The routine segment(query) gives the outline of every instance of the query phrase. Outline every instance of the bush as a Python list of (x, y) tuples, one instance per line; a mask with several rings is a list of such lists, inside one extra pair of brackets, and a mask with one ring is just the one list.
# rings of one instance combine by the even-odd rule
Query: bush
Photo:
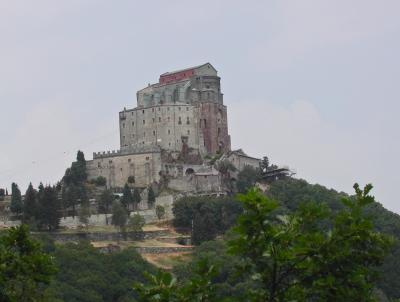
[(102, 176), (98, 176), (97, 178), (92, 180), (91, 183), (95, 184), (97, 186), (104, 186), (108, 183), (107, 182), (106, 178)]

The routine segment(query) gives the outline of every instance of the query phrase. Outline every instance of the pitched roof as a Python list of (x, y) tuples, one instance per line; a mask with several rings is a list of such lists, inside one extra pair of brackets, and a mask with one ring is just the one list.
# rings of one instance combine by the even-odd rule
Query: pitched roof
[(167, 72), (164, 73), (159, 76), (163, 76), (185, 71), (199, 68), (206, 65), (210, 65), (212, 66), (211, 64), (207, 62), (208, 63), (206, 63), (199, 65), (183, 69)]

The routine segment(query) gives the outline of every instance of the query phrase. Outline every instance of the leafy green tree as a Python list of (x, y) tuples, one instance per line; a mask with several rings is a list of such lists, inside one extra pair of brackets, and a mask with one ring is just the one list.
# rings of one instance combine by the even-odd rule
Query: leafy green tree
[(223, 233), (233, 226), (237, 218), (242, 212), (242, 205), (231, 197), (205, 197), (185, 197), (174, 202), (173, 209), (174, 218), (173, 223), (176, 228), (181, 228), (192, 231), (192, 235), (195, 243), (198, 244), (206, 240), (210, 240)]
[(56, 230), (59, 226), (61, 215), (61, 209), (57, 194), (57, 192), (55, 188), (51, 186), (47, 186), (39, 189), (38, 198), (38, 213), (37, 217), (38, 223), (40, 228), (45, 230), (52, 231)]
[(59, 271), (50, 285), (49, 291), (54, 294), (55, 298), (49, 301), (104, 302), (116, 301), (125, 302), (136, 301), (137, 294), (132, 288), (132, 282), (147, 282), (143, 275), (143, 270), (152, 273), (156, 273), (156, 269), (151, 264), (144, 260), (138, 252), (133, 248), (128, 248), (110, 253), (103, 253), (98, 249), (93, 247), (89, 242), (81, 241), (78, 243), (57, 244), (51, 254)]
[(13, 227), (0, 237), (0, 301), (27, 301), (43, 301), (45, 296), (44, 292), (56, 270), (52, 258), (48, 255), (42, 252), (39, 243), (31, 239), (29, 236), (28, 228), (24, 225), (17, 227)]
[(124, 206), (122, 206), (120, 202), (116, 201), (114, 201), (112, 207), (112, 222), (111, 222), (115, 227), (119, 228), (120, 232), (125, 233), (125, 228), (127, 223), (128, 217), (128, 213)]
[(203, 242), (215, 239), (216, 235), (217, 235), (218, 231), (217, 227), (215, 223), (215, 217), (213, 212), (209, 210), (204, 210), (204, 211), (196, 213), (193, 220), (192, 241), (193, 244), (198, 245)]
[(237, 178), (236, 187), (238, 192), (242, 193), (246, 193), (248, 189), (249, 189), (255, 186), (256, 182), (260, 179), (260, 170), (255, 168), (251, 166), (246, 166), (238, 173)]
[(163, 206), (159, 205), (157, 205), (155, 211), (156, 211), (156, 215), (160, 221), (162, 219), (165, 217), (165, 208)]
[(148, 206), (149, 208), (153, 208), (155, 203), (156, 197), (153, 189), (151, 185), (148, 190)]
[(176, 278), (171, 273), (160, 271), (155, 275), (144, 273), (150, 283), (148, 286), (137, 282), (134, 284), (134, 288), (139, 294), (139, 302), (198, 302), (219, 301), (215, 299), (214, 288), (211, 280), (215, 275), (215, 268), (208, 265), (207, 261), (204, 260), (198, 263), (196, 274), (192, 279), (181, 284), (179, 284)]
[(130, 206), (133, 202), (133, 198), (131, 190), (127, 183), (124, 187), (123, 190), (123, 195), (121, 199), (121, 202), (123, 206), (124, 206), (126, 210), (129, 210)]
[(10, 205), (10, 209), (14, 214), (19, 215), (22, 213), (23, 209), (23, 203), (21, 194), (20, 189), (19, 189), (17, 184), (16, 183), (12, 183), (11, 187), (12, 189), (12, 196)]
[[(345, 208), (335, 215), (330, 212), (327, 207), (313, 203), (302, 206), (295, 212), (286, 216), (282, 216), (274, 214), (278, 207), (277, 203), (265, 197), (258, 191), (252, 190), (246, 195), (239, 196), (245, 208), (244, 214), (240, 217), (235, 232), (240, 236), (230, 242), (232, 252), (241, 256), (248, 260), (249, 264), (246, 268), (247, 272), (257, 277), (263, 285), (253, 296), (253, 298), (271, 301), (284, 301), (296, 299), (310, 301), (372, 301), (373, 282), (376, 276), (376, 267), (381, 264), (391, 244), (391, 238), (374, 231), (371, 220), (363, 215), (362, 211), (365, 206), (374, 202), (373, 197), (369, 195), (372, 186), (368, 185), (362, 190), (355, 184), (356, 195), (354, 199), (349, 198), (343, 199)], [(332, 226), (328, 229), (324, 229), (320, 224), (325, 220)]]
[(23, 222), (26, 223), (31, 223), (35, 220), (38, 213), (37, 194), (36, 190), (33, 188), (32, 183), (30, 183), (26, 192), (23, 207)]
[(144, 217), (139, 214), (135, 214), (131, 216), (128, 221), (128, 228), (130, 231), (137, 232), (142, 232), (143, 230), (143, 226), (145, 225), (145, 221)]
[(132, 198), (134, 210), (137, 210), (138, 208), (138, 206), (141, 201), (141, 197), (140, 192), (138, 188), (135, 188), (133, 194), (133, 198)]
[(106, 219), (106, 223), (108, 226), (108, 214), (110, 211), (110, 207), (115, 199), (113, 193), (112, 195), (112, 191), (108, 189), (105, 189), (100, 196), (99, 203), (99, 210), (103, 213), (105, 214)]

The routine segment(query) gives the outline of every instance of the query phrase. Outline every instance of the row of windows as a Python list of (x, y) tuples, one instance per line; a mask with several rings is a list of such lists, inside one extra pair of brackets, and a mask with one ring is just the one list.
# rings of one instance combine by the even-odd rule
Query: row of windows
[[(180, 117), (178, 117), (178, 124), (181, 125), (182, 123), (182, 118)], [(190, 123), (190, 119), (191, 118), (187, 117), (186, 122), (187, 125), (191, 124)], [(159, 117), (158, 120), (158, 122), (162, 122), (161, 117)], [(167, 122), (170, 122), (170, 117), (167, 117)], [(125, 123), (122, 123), (122, 128), (125, 128)], [(155, 123), (155, 118), (152, 118), (152, 122)], [(135, 124), (135, 122), (131, 122), (132, 126), (136, 125)], [(142, 123), (145, 124), (146, 124), (146, 120), (143, 120)]]
[[(152, 132), (153, 136), (156, 136), (156, 131), (154, 131)], [(172, 134), (171, 133), (171, 131), (169, 128), (168, 130), (168, 135)], [(190, 130), (187, 130), (187, 135), (190, 135)], [(144, 132), (143, 135), (143, 137), (146, 137), (146, 132)], [(133, 138), (135, 138), (135, 135), (133, 134), (130, 136)], [(126, 137), (124, 136), (122, 136), (122, 138), (124, 141)], [(218, 128), (218, 133), (220, 132), (220, 128)]]
[[(142, 109), (142, 114), (145, 114), (146, 109)], [(189, 106), (184, 107), (186, 108), (186, 111), (189, 111)], [(161, 111), (161, 107), (157, 107), (158, 111)], [(155, 112), (155, 108), (151, 108), (152, 112)], [(135, 111), (131, 111), (131, 115), (133, 116)], [(178, 110), (181, 111), (182, 109), (182, 107), (178, 107)], [(170, 111), (170, 107), (167, 107), (167, 111)]]

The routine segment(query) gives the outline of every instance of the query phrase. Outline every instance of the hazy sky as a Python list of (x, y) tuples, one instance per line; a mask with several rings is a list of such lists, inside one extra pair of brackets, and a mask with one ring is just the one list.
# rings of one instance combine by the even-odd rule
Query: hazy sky
[(158, 80), (159, 73), (209, 62), (216, 67), (221, 77), (225, 103), (228, 107), (229, 126), (233, 148), (242, 148), (252, 156), (268, 155), (273, 163), (288, 165), (296, 170), (298, 177), (351, 193), (351, 184), (373, 182), (377, 199), (390, 209), (400, 213), (399, 185), (400, 125), (398, 118), (400, 111), (400, 1), (337, 0), (267, 1), (120, 1), (60, 0), (36, 1), (0, 0), (0, 187), (8, 186), (15, 180), (24, 191), (28, 183), (52, 183), (61, 178), (66, 168), (74, 158), (77, 148), (84, 150), (87, 158), (92, 158), (92, 152), (118, 149), (118, 111), (135, 106), (135, 91)]

